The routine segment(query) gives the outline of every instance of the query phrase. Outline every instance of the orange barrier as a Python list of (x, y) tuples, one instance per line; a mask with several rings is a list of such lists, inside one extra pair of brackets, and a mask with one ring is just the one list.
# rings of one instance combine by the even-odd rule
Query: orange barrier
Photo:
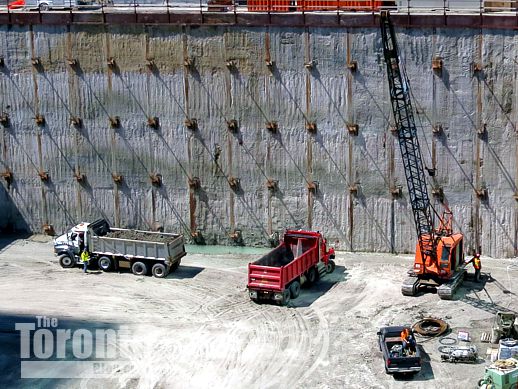
[(336, 0), (297, 0), (297, 11), (308, 11), (331, 10), (342, 10), (365, 11), (374, 11), (379, 10), (382, 5), (383, 1), (367, 0), (354, 1)]
[(285, 12), (289, 11), (291, 0), (248, 0), (247, 5), (248, 11), (262, 11), (266, 12), (270, 11)]

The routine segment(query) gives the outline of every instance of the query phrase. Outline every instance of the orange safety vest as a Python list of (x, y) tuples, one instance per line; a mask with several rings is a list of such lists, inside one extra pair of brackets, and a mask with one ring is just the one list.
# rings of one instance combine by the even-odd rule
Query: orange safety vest
[(475, 257), (473, 261), (473, 263), (474, 269), (479, 270), (481, 269), (481, 262), (480, 258), (476, 257)]
[(401, 339), (404, 341), (408, 340), (407, 339), (407, 335), (408, 336), (406, 331), (403, 330), (400, 334)]

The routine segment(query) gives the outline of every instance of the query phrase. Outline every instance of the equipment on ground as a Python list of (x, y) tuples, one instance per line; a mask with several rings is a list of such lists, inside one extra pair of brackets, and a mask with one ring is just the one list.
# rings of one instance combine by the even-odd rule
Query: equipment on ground
[(177, 234), (115, 228), (110, 227), (107, 221), (102, 218), (92, 223), (82, 223), (73, 227), (66, 233), (54, 239), (54, 253), (59, 256), (59, 263), (64, 268), (71, 268), (80, 263), (80, 254), (84, 248), (90, 253), (90, 266), (96, 266), (104, 271), (110, 271), (128, 267), (135, 275), (146, 275), (150, 273), (158, 278), (163, 278), (178, 268), (182, 257), (186, 255), (183, 236)]
[(480, 389), (518, 389), (518, 360), (511, 358), (512, 359), (498, 360), (485, 369), (485, 374), (483, 379), (479, 380), (478, 385)]
[(491, 333), (491, 343), (496, 344), (500, 339), (505, 338), (513, 338), (518, 339), (518, 319), (517, 315), (513, 312), (507, 312), (499, 311), (495, 316), (495, 317)]
[(498, 358), (499, 359), (501, 359), (518, 358), (518, 340), (517, 340), (509, 338), (507, 339), (501, 339), (499, 343)]
[(468, 345), (464, 346), (458, 345), (460, 346), (444, 346), (440, 348), (441, 356), (441, 361), (443, 362), (460, 363), (458, 362), (469, 363), (474, 363), (478, 361), (478, 352), (476, 346), (472, 345)]
[(258, 260), (248, 265), (248, 283), (249, 295), (252, 301), (265, 300), (273, 300), (282, 305), (286, 305), (290, 300), (299, 297), (300, 288), (304, 283), (311, 284), (315, 283), (321, 275), (334, 272), (335, 266), (335, 253), (333, 248), (327, 248), (326, 241), (320, 232), (297, 230), (287, 230), (284, 235), (283, 241), (274, 249)]
[[(391, 103), (402, 157), (409, 195), (418, 237), (414, 265), (409, 273), (410, 277), (405, 280), (402, 286), (402, 294), (410, 296), (416, 295), (420, 286), (429, 286), (436, 287), (440, 299), (451, 299), (455, 291), (462, 282), (465, 271), (463, 245), (463, 234), (452, 232), (452, 214), (445, 204), (445, 213), (440, 218), (431, 205), (427, 189), (424, 170), (411, 101), (409, 82), (399, 62), (399, 53), (394, 28), (388, 11), (382, 11), (380, 16), (384, 58), (386, 63)], [(435, 229), (433, 212), (439, 219), (439, 227)]]

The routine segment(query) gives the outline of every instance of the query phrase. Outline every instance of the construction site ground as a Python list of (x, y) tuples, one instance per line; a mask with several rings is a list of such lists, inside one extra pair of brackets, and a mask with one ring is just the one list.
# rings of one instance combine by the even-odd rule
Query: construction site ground
[[(183, 260), (179, 269), (165, 279), (135, 276), (128, 272), (103, 273), (96, 270), (85, 276), (80, 268), (62, 269), (52, 251), (52, 243), (47, 237), (35, 236), (25, 239), (0, 238), (0, 387), (84, 388), (132, 387), (139, 388), (460, 388), (474, 388), (483, 375), (488, 344), (480, 342), (481, 332), (489, 331), (494, 314), (501, 309), (518, 310), (518, 271), (508, 269), (514, 260), (481, 258), (486, 282), (479, 284), (468, 281), (463, 284), (454, 301), (442, 301), (432, 292), (413, 297), (401, 296), (400, 286), (413, 259), (411, 255), (398, 255), (338, 252), (335, 272), (321, 279), (317, 285), (307, 289), (287, 307), (250, 302), (246, 288), (247, 264), (260, 256), (258, 251), (225, 253), (226, 249), (207, 249), (204, 255), (194, 246)], [(14, 323), (36, 316), (58, 317), (61, 326), (74, 326), (78, 328), (102, 328), (126, 326), (132, 338), (131, 347), (125, 350), (124, 368), (110, 373), (110, 379), (20, 379), (19, 332), (14, 330)], [(445, 319), (451, 327), (449, 337), (456, 338), (458, 331), (468, 331), (478, 349), (481, 359), (476, 365), (441, 363), (438, 338), (418, 338), (424, 357), (423, 370), (413, 377), (393, 377), (385, 373), (376, 333), (381, 326), (410, 324), (429, 316)]]

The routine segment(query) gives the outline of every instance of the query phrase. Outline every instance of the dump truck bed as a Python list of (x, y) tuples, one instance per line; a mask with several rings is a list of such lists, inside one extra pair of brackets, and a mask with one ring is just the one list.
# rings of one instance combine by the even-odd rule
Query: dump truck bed
[(319, 237), (307, 233), (299, 232), (289, 232), (285, 234), (283, 242), (273, 250), (253, 263), (249, 263), (248, 280), (248, 287), (255, 289), (273, 291), (279, 292), (285, 289), (287, 284), (305, 272), (319, 261), (318, 244)]
[(169, 233), (134, 230), (115, 228), (110, 228), (106, 235), (100, 236), (94, 234), (90, 234), (89, 249), (92, 252), (118, 256), (146, 258), (144, 259), (174, 260), (183, 257), (185, 254), (184, 243), (182, 235)]

